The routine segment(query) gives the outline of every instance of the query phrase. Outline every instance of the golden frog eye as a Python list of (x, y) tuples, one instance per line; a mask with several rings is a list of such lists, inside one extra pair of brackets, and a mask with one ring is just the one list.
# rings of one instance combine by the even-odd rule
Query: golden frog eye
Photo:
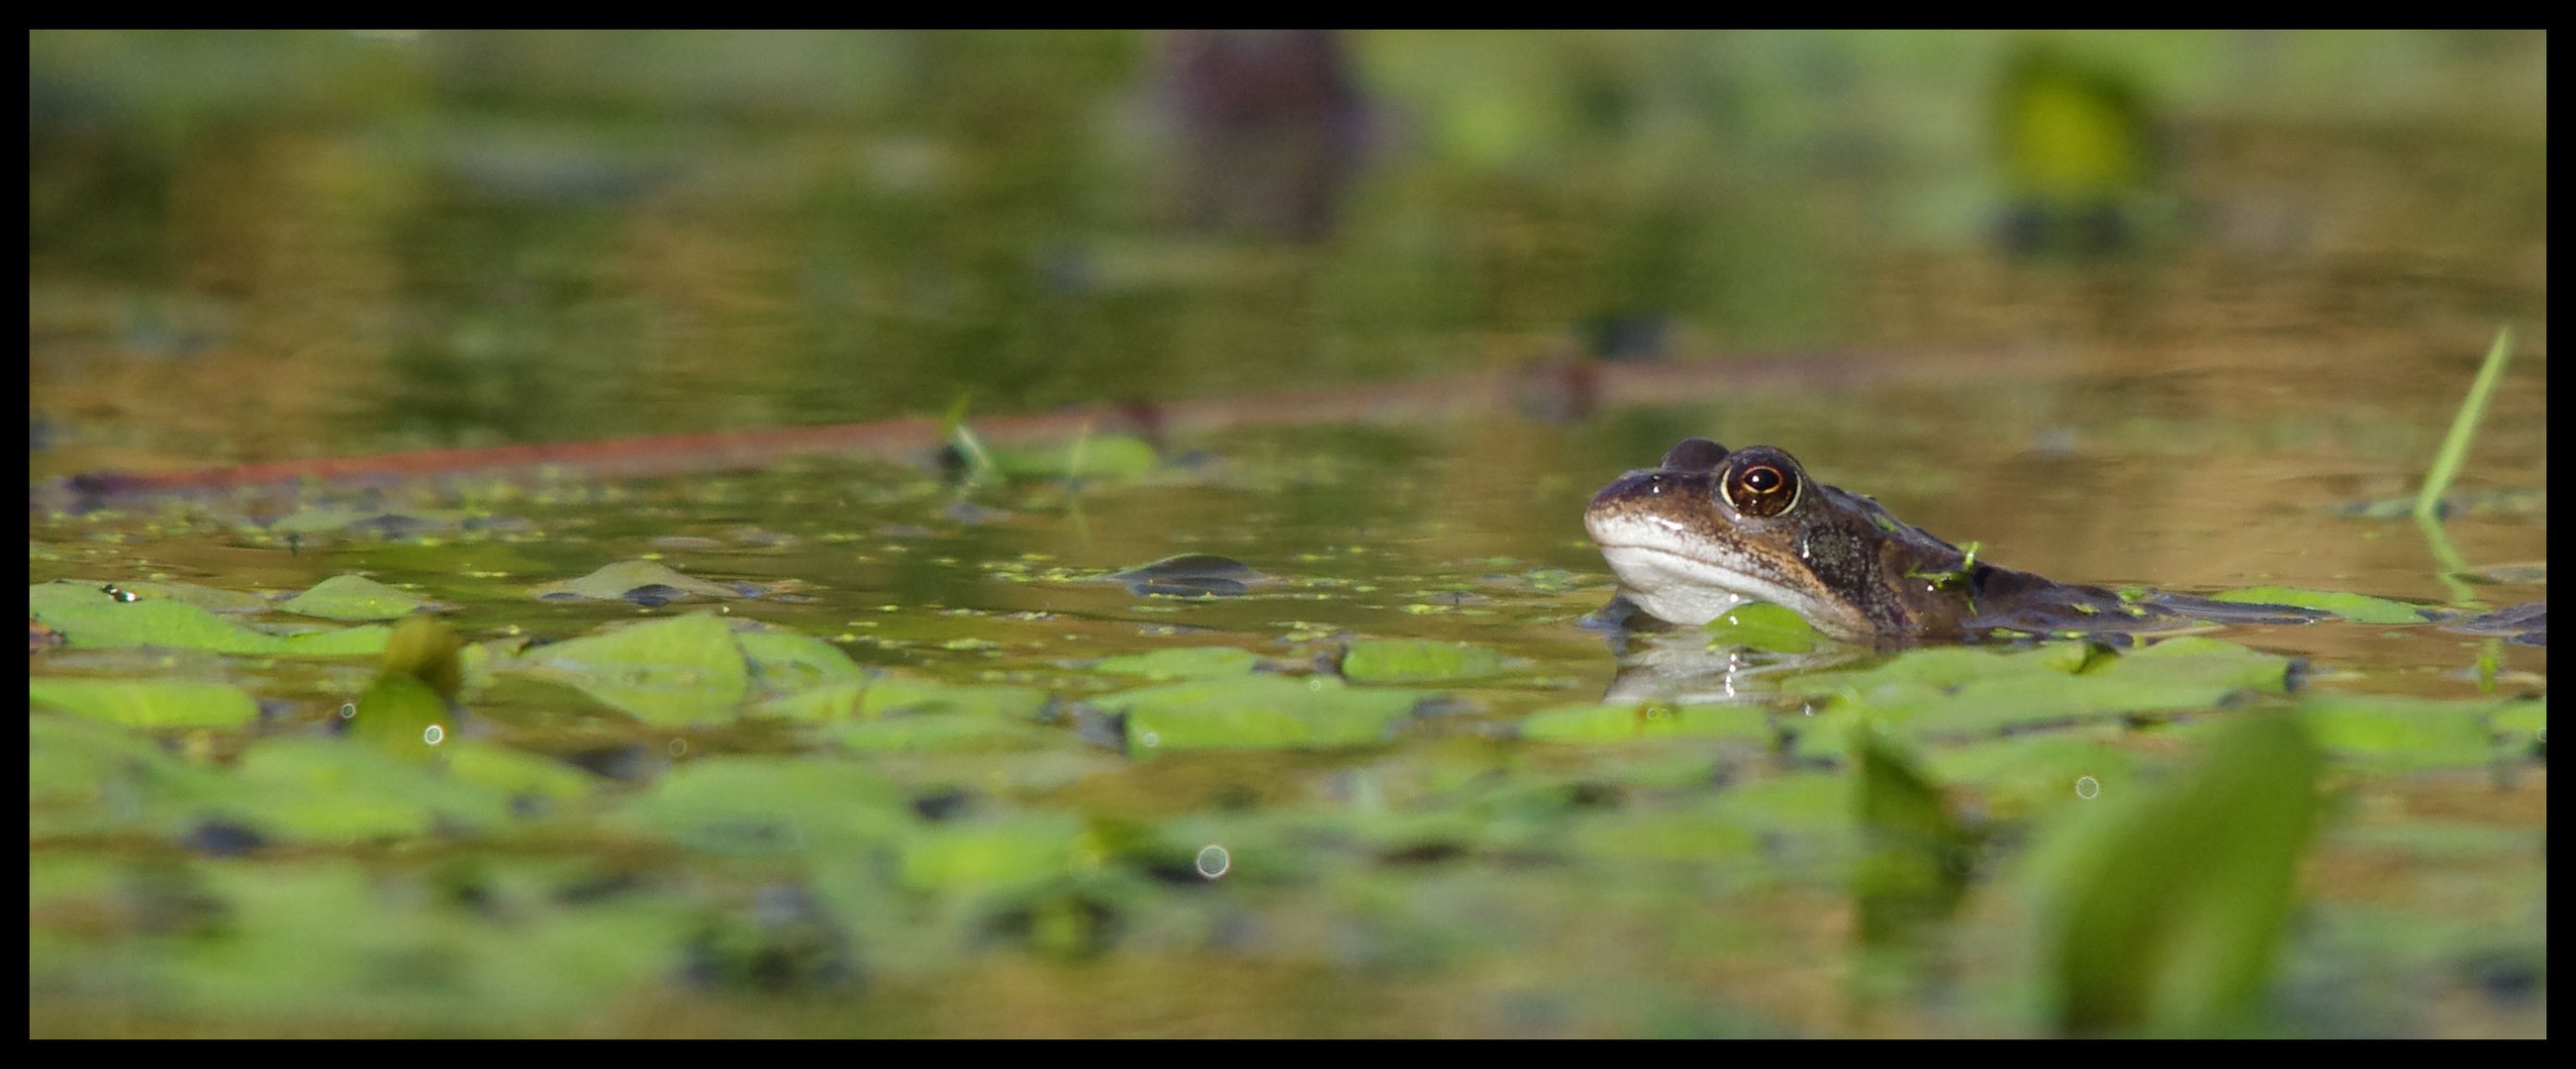
[(1721, 492), (1729, 505), (1742, 514), (1757, 517), (1770, 517), (1783, 514), (1795, 506), (1800, 496), (1800, 488), (1796, 474), (1784, 467), (1766, 460), (1748, 460), (1731, 469), (1721, 483)]

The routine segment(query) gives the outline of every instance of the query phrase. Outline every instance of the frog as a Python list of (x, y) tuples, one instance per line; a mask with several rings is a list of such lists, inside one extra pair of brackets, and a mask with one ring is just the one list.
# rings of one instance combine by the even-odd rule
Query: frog
[(1847, 643), (1881, 646), (2076, 633), (2135, 633), (2212, 623), (2308, 623), (2325, 615), (2292, 607), (2243, 605), (2162, 593), (2124, 595), (2100, 586), (2063, 583), (1997, 565), (1894, 516), (1874, 499), (1816, 481), (1788, 451), (1763, 444), (1734, 449), (1694, 436), (1672, 447), (1655, 468), (1628, 472), (1597, 493), (1585, 509), (1584, 525), (1621, 585), (1611, 616), (1641, 624), (1700, 626), (1753, 601), (1791, 609), (1822, 634)]

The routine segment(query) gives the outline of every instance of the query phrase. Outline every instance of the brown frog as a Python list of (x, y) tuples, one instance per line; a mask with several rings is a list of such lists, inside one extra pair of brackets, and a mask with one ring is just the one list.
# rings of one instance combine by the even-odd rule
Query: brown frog
[(1872, 499), (1817, 482), (1784, 450), (1759, 445), (1731, 451), (1716, 442), (1692, 437), (1673, 447), (1655, 469), (1630, 472), (1596, 494), (1585, 512), (1586, 527), (1621, 583), (1623, 597), (1648, 616), (1675, 624), (1699, 626), (1745, 602), (1766, 601), (1793, 610), (1829, 637), (1867, 644), (1970, 639), (1995, 633), (2136, 632), (2201, 621), (2305, 623), (2320, 614), (2282, 607), (2237, 605), (2166, 594), (2132, 601), (2101, 587), (2065, 584), (1980, 561), (1957, 546), (1897, 519)]

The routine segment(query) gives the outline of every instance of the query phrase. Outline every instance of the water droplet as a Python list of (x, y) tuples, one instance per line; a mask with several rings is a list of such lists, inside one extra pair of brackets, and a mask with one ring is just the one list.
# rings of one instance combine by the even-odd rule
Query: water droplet
[(1159, 746), (1159, 737), (1157, 733), (1152, 731), (1146, 731), (1141, 736), (1140, 741), (1144, 747), (1153, 748)]
[(444, 740), (444, 730), (440, 725), (432, 724), (425, 729), (423, 737), (425, 742), (429, 745), (434, 746), (438, 745)]
[(2100, 790), (2100, 786), (2097, 780), (2089, 774), (2078, 778), (2075, 784), (2075, 792), (2079, 798), (2089, 800), (2097, 796)]
[(339, 712), (339, 716), (343, 719), (353, 719), (357, 712), (357, 707), (355, 702), (344, 703)]
[(681, 738), (673, 738), (668, 745), (668, 752), (675, 758), (685, 755), (689, 748), (686, 740)]
[(1229, 852), (1221, 846), (1212, 844), (1202, 848), (1197, 854), (1195, 860), (1196, 870), (1206, 879), (1213, 880), (1223, 876), (1230, 870), (1231, 860)]

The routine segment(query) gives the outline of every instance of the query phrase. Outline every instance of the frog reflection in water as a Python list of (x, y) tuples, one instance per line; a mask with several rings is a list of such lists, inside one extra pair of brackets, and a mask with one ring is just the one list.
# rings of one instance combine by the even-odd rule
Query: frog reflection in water
[(2302, 609), (2232, 604), (2166, 594), (2135, 602), (2100, 587), (2064, 584), (1979, 561), (1950, 543), (1895, 518), (1874, 500), (1813, 481), (1787, 452), (1764, 445), (1731, 451), (1712, 441), (1693, 437), (1672, 448), (1654, 470), (1631, 472), (1596, 494), (1585, 513), (1586, 528), (1622, 584), (1622, 596), (1644, 614), (1669, 623), (1697, 626), (1749, 601), (1769, 602), (1795, 611), (1822, 633), (1847, 642), (1871, 644), (1972, 639), (2003, 631), (2019, 633), (2152, 631), (2195, 622), (2307, 623), (2320, 615)]

